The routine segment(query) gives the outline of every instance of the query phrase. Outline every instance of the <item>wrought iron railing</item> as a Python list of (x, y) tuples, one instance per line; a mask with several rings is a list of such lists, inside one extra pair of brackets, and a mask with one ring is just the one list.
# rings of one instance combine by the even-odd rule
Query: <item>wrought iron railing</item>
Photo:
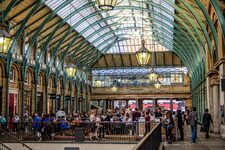
[[(23, 141), (35, 141), (47, 142), (51, 141), (60, 142), (64, 141), (73, 142), (97, 142), (120, 143), (137, 143), (146, 136), (157, 123), (151, 122), (123, 122), (119, 121), (109, 122), (105, 121), (103, 122), (70, 122), (64, 123), (54, 122), (33, 124), (25, 124), (22, 126), (22, 124), (18, 125), (18, 130), (14, 129), (8, 129), (8, 133), (14, 135), (18, 140)], [(12, 137), (3, 135), (1, 133), (0, 137), (0, 141), (4, 142), (8, 142), (12, 141)], [(20, 129), (20, 126), (26, 129)], [(89, 136), (92, 135), (92, 137)]]
[(6, 144), (0, 143), (0, 150), (12, 150), (12, 149), (5, 145)]
[(160, 144), (162, 141), (161, 129), (161, 125), (162, 124), (158, 123), (143, 139), (131, 150), (158, 150), (160, 146)]
[[(20, 136), (22, 135), (16, 134), (18, 135), (13, 135), (13, 134), (1, 128), (0, 129), (0, 134), (1, 132), (0, 136), (0, 140), (2, 143), (5, 142), (16, 142), (22, 144), (23, 147), (27, 149), (32, 150), (32, 148), (27, 145), (20, 140), (21, 139)], [(8, 148), (6, 145), (2, 144), (2, 146), (5, 146), (3, 147)]]

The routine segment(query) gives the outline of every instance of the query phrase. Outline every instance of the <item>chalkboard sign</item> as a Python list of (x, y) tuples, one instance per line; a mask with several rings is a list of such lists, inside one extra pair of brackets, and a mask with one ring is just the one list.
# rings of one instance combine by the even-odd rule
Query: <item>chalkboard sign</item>
[(85, 138), (84, 133), (84, 129), (82, 128), (75, 128), (75, 135), (74, 139), (75, 137), (75, 142), (83, 142)]
[(79, 150), (79, 147), (65, 147), (64, 150)]

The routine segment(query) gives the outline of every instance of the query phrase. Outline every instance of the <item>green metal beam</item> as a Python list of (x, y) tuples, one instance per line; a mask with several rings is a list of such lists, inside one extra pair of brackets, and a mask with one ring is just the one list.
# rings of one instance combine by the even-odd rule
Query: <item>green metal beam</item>
[(224, 15), (217, 1), (215, 0), (210, 0), (210, 2), (212, 5), (220, 23), (221, 28), (223, 33), (223, 39), (225, 43), (225, 20)]
[[(4, 23), (7, 16), (11, 10), (16, 4), (18, 1), (16, 0), (12, 0), (5, 10), (2, 12), (1, 18), (1, 22)], [(20, 1), (19, 0), (19, 2), (20, 2)]]

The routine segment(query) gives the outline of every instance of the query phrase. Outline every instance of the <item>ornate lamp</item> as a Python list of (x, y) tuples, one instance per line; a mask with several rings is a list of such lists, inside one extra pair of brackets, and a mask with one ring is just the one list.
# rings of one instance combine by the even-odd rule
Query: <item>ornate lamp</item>
[(143, 38), (141, 41), (142, 46), (141, 47), (136, 53), (136, 57), (138, 61), (138, 63), (142, 66), (146, 66), (147, 65), (150, 58), (150, 54), (149, 50), (145, 47), (145, 42)]
[(159, 89), (161, 87), (161, 83), (157, 80), (155, 84), (154, 83), (155, 88)]
[(66, 67), (65, 70), (68, 76), (70, 77), (74, 77), (74, 76), (76, 72), (76, 68), (73, 66), (69, 66), (71, 67)]
[(109, 10), (113, 10), (117, 3), (117, 0), (97, 0), (97, 4), (99, 8), (99, 9), (107, 11)]
[(2, 53), (6, 54), (8, 52), (12, 38), (11, 39), (11, 35), (1, 28), (0, 29), (0, 53)]
[(148, 76), (150, 80), (151, 81), (155, 81), (157, 79), (158, 75), (156, 71), (155, 71), (153, 67), (152, 70), (150, 72)]

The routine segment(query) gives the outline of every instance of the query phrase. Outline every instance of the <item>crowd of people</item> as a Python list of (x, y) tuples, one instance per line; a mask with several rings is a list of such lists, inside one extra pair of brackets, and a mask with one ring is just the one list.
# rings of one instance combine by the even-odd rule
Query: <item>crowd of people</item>
[[(44, 113), (40, 114), (36, 112), (32, 115), (27, 112), (26, 110), (23, 116), (24, 121), (21, 121), (19, 115), (15, 114), (11, 121), (12, 133), (16, 134), (18, 131), (18, 127), (21, 126), (25, 129), (25, 134), (31, 134), (35, 132), (37, 140), (42, 140), (42, 134), (43, 130), (47, 131), (49, 136), (51, 137), (55, 136), (56, 130), (60, 132), (65, 131), (71, 128), (71, 123), (79, 126), (80, 125), (86, 123), (90, 125), (88, 125), (89, 133), (89, 138), (91, 141), (95, 139), (98, 140), (99, 138), (99, 132), (102, 126), (104, 126), (103, 122), (109, 122), (111, 123), (116, 122), (114, 129), (118, 128), (120, 122), (123, 127), (123, 133), (127, 132), (133, 135), (138, 133), (138, 124), (134, 123), (140, 121), (140, 117), (145, 123), (145, 134), (150, 131), (150, 124), (153, 119), (156, 122), (161, 122), (162, 126), (165, 130), (167, 143), (171, 143), (175, 140), (184, 140), (183, 124), (191, 125), (192, 137), (192, 142), (195, 143), (197, 134), (197, 123), (198, 115), (195, 106), (191, 112), (182, 112), (180, 109), (175, 112), (169, 111), (162, 111), (161, 108), (157, 108), (155, 112), (148, 110), (140, 111), (136, 108), (132, 112), (132, 108), (124, 109), (120, 110), (119, 108), (111, 109), (104, 112), (103, 110), (92, 110), (88, 113), (83, 113), (75, 112), (66, 114), (63, 108), (55, 113), (51, 113), (47, 114)], [(206, 138), (210, 137), (209, 136), (209, 128), (212, 121), (211, 115), (208, 113), (208, 109), (206, 109), (203, 118), (202, 122), (205, 128)], [(6, 121), (3, 115), (0, 118), (1, 128), (5, 129), (11, 125), (7, 125)], [(104, 132), (110, 132), (105, 130)], [(22, 122), (22, 124), (18, 123)], [(108, 127), (104, 129), (108, 129)]]

